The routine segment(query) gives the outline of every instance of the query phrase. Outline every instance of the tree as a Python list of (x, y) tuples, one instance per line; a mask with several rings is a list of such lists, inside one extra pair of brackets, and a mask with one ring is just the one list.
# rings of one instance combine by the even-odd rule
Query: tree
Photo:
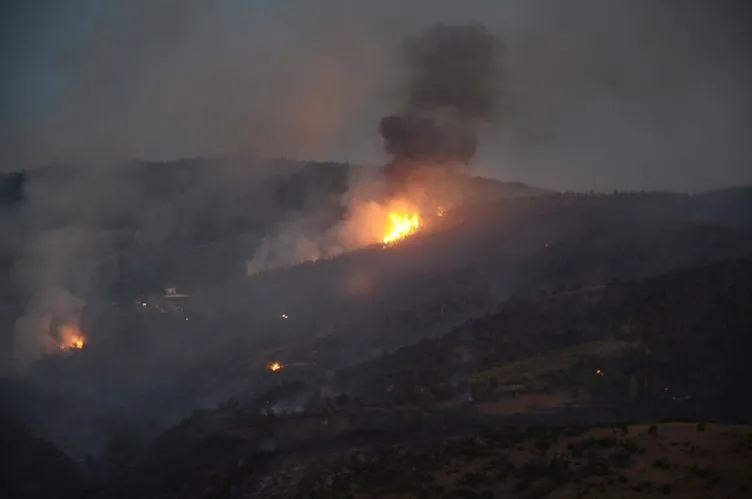
[(146, 446), (144, 440), (134, 429), (128, 427), (112, 428), (106, 443), (106, 457), (108, 470), (110, 474), (115, 475), (125, 471), (135, 465), (142, 456)]
[(346, 393), (342, 393), (337, 397), (336, 402), (339, 407), (345, 407), (347, 406), (349, 402), (349, 398), (347, 394)]
[(571, 399), (575, 400), (578, 399), (579, 393), (579, 388), (577, 387), (573, 387), (575, 388), (570, 389), (569, 395)]
[(629, 379), (629, 392), (630, 400), (634, 403), (637, 397), (638, 393), (638, 385), (636, 375), (632, 374)]

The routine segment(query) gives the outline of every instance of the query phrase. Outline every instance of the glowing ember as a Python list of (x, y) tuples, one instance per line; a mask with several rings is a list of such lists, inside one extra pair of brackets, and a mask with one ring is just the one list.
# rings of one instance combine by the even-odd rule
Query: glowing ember
[(60, 350), (82, 349), (86, 343), (86, 339), (84, 334), (78, 326), (74, 324), (68, 324), (58, 327), (58, 333), (60, 340), (58, 346)]
[(274, 372), (281, 370), (283, 367), (281, 363), (277, 362), (272, 362), (274, 363), (269, 364), (268, 369)]
[(388, 223), (385, 235), (383, 237), (383, 244), (388, 245), (393, 244), (402, 240), (419, 230), (421, 226), (421, 220), (418, 213), (411, 213), (389, 212), (388, 217)]

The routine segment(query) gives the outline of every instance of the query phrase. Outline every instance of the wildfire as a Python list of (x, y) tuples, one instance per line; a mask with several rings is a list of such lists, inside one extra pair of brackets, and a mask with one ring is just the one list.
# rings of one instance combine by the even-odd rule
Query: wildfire
[(87, 341), (82, 330), (76, 324), (66, 324), (58, 327), (58, 335), (60, 339), (58, 345), (59, 349), (63, 351), (75, 349), (82, 349)]
[(268, 365), (269, 370), (273, 371), (274, 372), (281, 370), (283, 367), (281, 363), (276, 361)]
[(420, 216), (417, 212), (411, 213), (407, 213), (392, 211), (388, 213), (388, 221), (387, 228), (383, 237), (383, 241), (384, 245), (390, 245), (400, 241), (419, 230), (422, 224)]

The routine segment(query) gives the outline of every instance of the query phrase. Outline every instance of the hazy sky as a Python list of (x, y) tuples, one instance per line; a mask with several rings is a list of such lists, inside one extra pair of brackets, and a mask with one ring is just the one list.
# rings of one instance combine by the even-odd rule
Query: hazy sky
[(156, 159), (196, 156), (276, 155), (370, 163), (384, 162), (378, 121), (402, 101), (401, 41), (435, 22), (481, 21), (506, 44), (505, 70), (509, 95), (507, 114), (499, 128), (485, 132), (475, 166), (485, 174), (559, 188), (585, 189), (642, 188), (702, 189), (752, 182), (752, 76), (747, 2), (722, 0), (218, 0), (17, 0), (2, 2), (0, 101), (0, 170), (11, 170), (25, 165), (82, 158), (129, 157)]

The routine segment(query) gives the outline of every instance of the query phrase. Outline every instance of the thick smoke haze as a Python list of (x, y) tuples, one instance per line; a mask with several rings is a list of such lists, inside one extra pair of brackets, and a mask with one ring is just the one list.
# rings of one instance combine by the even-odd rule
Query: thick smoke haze
[[(4, 3), (2, 78), (0, 86), (0, 168), (7, 171), (52, 162), (87, 162), (95, 173), (78, 174), (65, 186), (49, 179), (30, 182), (26, 193), (24, 238), (6, 230), (20, 255), (12, 277), (28, 309), (16, 329), (23, 332), (53, 316), (73, 314), (98, 277), (93, 271), (117, 249), (121, 234), (89, 228), (123, 216), (137, 219), (137, 240), (157, 244), (194, 227), (201, 215), (206, 192), (201, 189), (176, 202), (132, 212), (143, 200), (132, 180), (123, 180), (107, 165), (120, 158), (166, 159), (201, 155), (228, 157), (276, 155), (345, 160), (377, 165), (392, 161), (393, 172), (419, 158), (466, 163), (473, 157), (478, 172), (555, 188), (653, 188), (700, 189), (752, 181), (748, 160), (752, 100), (745, 11), (734, 2), (579, 1), (565, 6), (555, 0), (457, 3), (447, 1), (290, 3), (225, 1), (210, 5), (197, 1), (73, 1), (62, 4), (34, 0)], [(342, 200), (346, 221), (324, 233), (313, 229), (304, 212), (284, 221), (256, 247), (249, 245), (248, 273), (301, 260), (326, 258), (377, 240), (377, 230), (360, 230), (368, 220), (383, 218), (383, 207), (358, 193), (373, 188), (373, 180), (351, 179), (350, 193)], [(23, 362), (38, 357), (46, 348), (28, 348), (27, 336), (47, 345), (52, 339), (35, 333), (15, 340)], [(222, 185), (248, 185), (254, 167), (217, 174)], [(503, 127), (484, 126), (498, 123), (500, 99), (504, 105)], [(51, 222), (62, 215), (70, 222), (61, 229)], [(503, 69), (496, 66), (503, 42)], [(378, 137), (379, 124), (387, 145)]]
[(729, 0), (633, 0), (559, 2), (555, 0), (468, 1), (420, 0), (277, 2), (226, 0), (214, 3), (191, 1), (73, 1), (61, 3), (32, 0), (4, 2), (2, 98), (2, 167), (5, 171), (32, 164), (100, 157), (163, 159), (197, 156), (273, 155), (379, 164), (385, 161), (380, 142), (373, 139), (379, 120), (399, 107), (406, 89), (393, 86), (404, 79), (400, 44), (435, 23), (462, 24), (479, 20), (505, 43), (505, 76), (512, 119), (481, 137), (476, 163), (482, 173), (560, 189), (630, 189), (659, 188), (698, 190), (752, 181), (747, 134), (752, 108), (747, 3)]
[[(388, 205), (379, 197), (386, 185), (374, 169), (350, 170), (335, 198), (287, 207), (278, 188), (302, 166), (247, 158), (281, 157), (393, 166), (392, 173), (418, 160), (473, 164), (476, 173), (560, 189), (705, 189), (752, 181), (749, 134), (752, 84), (746, 18), (736, 3), (698, 0), (483, 0), (221, 1), (176, 0), (5, 1), (0, 32), (0, 171), (11, 171), (43, 165), (63, 165), (28, 172), (21, 202), (1, 214), (1, 246), (12, 262), (8, 277), (17, 306), (6, 332), (12, 337), (2, 372), (11, 371), (43, 391), (62, 395), (64, 409), (41, 412), (51, 435), (76, 442), (89, 417), (125, 408), (132, 420), (160, 419), (154, 427), (173, 423), (187, 412), (253, 389), (252, 369), (264, 370), (259, 353), (266, 340), (351, 333), (360, 338), (386, 331), (399, 336), (402, 320), (388, 311), (419, 297), (422, 307), (443, 309), (449, 287), (481, 314), (508, 290), (517, 268), (479, 271), (487, 284), (479, 299), (465, 268), (466, 242), (457, 240), (436, 264), (451, 270), (433, 280), (417, 249), (406, 248), (405, 268), (356, 268), (347, 276), (343, 300), (325, 264), (248, 280), (247, 275), (301, 261), (324, 259), (379, 241)], [(143, 295), (159, 295), (170, 283), (201, 295), (190, 313), (140, 315)], [(64, 362), (50, 354), (58, 347), (58, 324), (79, 321), (91, 342)], [(133, 158), (158, 161), (190, 157), (232, 158), (231, 162), (205, 160), (165, 165), (122, 161)], [(486, 246), (514, 253), (543, 248), (544, 240), (517, 247), (490, 241)], [(466, 320), (463, 310), (441, 316), (441, 327)], [(381, 346), (368, 344), (350, 358), (373, 356)], [(323, 206), (342, 217), (334, 224), (312, 206)], [(400, 273), (418, 269), (405, 286)], [(228, 383), (225, 368), (241, 366)], [(393, 293), (375, 294), (379, 284)]]

